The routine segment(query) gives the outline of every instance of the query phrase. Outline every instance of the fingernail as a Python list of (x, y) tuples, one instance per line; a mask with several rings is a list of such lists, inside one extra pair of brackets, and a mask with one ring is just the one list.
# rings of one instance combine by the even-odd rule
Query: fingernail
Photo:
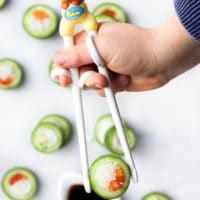
[(100, 85), (98, 84), (97, 84), (95, 84), (95, 88), (100, 89), (104, 88)]

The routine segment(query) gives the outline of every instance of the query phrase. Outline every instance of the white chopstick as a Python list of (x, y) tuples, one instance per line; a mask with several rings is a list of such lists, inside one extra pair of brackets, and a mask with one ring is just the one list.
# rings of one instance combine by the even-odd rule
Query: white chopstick
[[(87, 193), (91, 193), (91, 189), (90, 184), (88, 170), (89, 172), (89, 167), (88, 156), (86, 140), (85, 128), (85, 124), (83, 108), (81, 92), (81, 90), (79, 86), (79, 72), (77, 68), (72, 68), (74, 69), (70, 69), (71, 76), (72, 80), (72, 93), (74, 104), (75, 113), (76, 121), (78, 136), (80, 153), (82, 169), (83, 177), (83, 182), (84, 188)], [(64, 45), (67, 49), (68, 48), (74, 45), (73, 42), (73, 40), (69, 40), (68, 38), (64, 38)]]
[(86, 39), (86, 43), (90, 54), (94, 62), (97, 66), (99, 73), (103, 74), (107, 79), (109, 83), (109, 86), (104, 89), (106, 95), (107, 101), (109, 105), (113, 120), (115, 124), (117, 131), (122, 147), (125, 156), (126, 162), (127, 162), (129, 166), (131, 171), (132, 177), (133, 182), (137, 183), (138, 181), (138, 175), (133, 158), (127, 140), (125, 132), (123, 127), (122, 122), (120, 115), (119, 109), (117, 104), (116, 99), (110, 86), (110, 80), (108, 72), (104, 61), (101, 57), (94, 43), (92, 35), (88, 35)]

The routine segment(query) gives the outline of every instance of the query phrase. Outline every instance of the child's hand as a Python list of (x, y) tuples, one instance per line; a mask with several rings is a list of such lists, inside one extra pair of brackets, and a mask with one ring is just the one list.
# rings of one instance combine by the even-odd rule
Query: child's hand
[[(107, 64), (108, 70), (109, 68), (112, 82), (112, 87), (115, 92), (122, 91), (138, 91), (155, 89), (165, 84), (171, 79), (200, 62), (200, 47), (188, 34), (182, 26), (177, 17), (173, 17), (160, 27), (156, 29), (144, 29), (132, 25), (119, 23), (107, 23), (101, 24), (98, 32), (98, 36), (95, 37), (95, 43), (101, 55)], [(55, 64), (66, 69), (76, 67), (80, 67), (80, 73), (88, 70), (95, 69), (95, 67), (89, 53), (85, 42), (86, 34), (84, 31), (75, 35), (75, 46), (68, 49), (62, 49), (55, 54)], [(89, 78), (86, 82), (86, 86), (89, 87), (96, 88), (99, 94), (103, 96), (103, 88), (108, 84), (104, 76), (97, 73)], [(66, 86), (70, 85), (72, 80), (62, 77), (60, 79), (61, 85)]]

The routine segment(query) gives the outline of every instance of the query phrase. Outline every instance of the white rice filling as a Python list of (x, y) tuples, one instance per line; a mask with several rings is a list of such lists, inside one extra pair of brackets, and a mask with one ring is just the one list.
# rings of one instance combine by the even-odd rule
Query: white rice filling
[(47, 30), (51, 27), (51, 20), (52, 19), (48, 18), (41, 20), (36, 19), (33, 15), (30, 15), (29, 20), (28, 18), (28, 22), (30, 29), (39, 33), (42, 33)]
[(106, 162), (108, 163), (104, 163), (104, 164), (99, 166), (97, 170), (96, 169), (95, 179), (100, 187), (106, 190), (108, 190), (109, 184), (111, 181), (116, 179), (116, 177), (114, 176), (116, 176), (115, 172), (117, 168), (119, 168), (117, 164), (117, 163), (112, 162), (112, 163), (110, 162)]
[(10, 185), (8, 186), (10, 191), (14, 194), (18, 196), (21, 196), (26, 194), (30, 192), (31, 188), (31, 182), (27, 179), (25, 180), (19, 181), (14, 184), (15, 185)]
[(105, 137), (107, 130), (111, 128), (114, 124), (113, 120), (111, 119), (107, 119), (103, 121), (100, 127), (100, 130), (98, 130), (99, 132), (98, 136), (101, 143), (104, 144), (105, 142)]
[(42, 131), (40, 131), (40, 132), (37, 136), (37, 141), (38, 143), (43, 145), (44, 143), (45, 145), (45, 146), (49, 148), (55, 145), (57, 141), (57, 138), (54, 132), (55, 131), (53, 131), (49, 129), (42, 129)]
[(13, 77), (14, 79), (15, 75), (15, 72), (14, 74), (13, 67), (9, 64), (1, 64), (0, 67), (0, 78), (3, 80), (5, 80), (9, 77)]

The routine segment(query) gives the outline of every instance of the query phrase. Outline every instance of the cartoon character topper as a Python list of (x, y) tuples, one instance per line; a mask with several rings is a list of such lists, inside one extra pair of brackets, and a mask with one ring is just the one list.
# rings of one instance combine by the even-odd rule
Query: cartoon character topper
[(60, 35), (63, 37), (72, 37), (74, 34), (74, 29), (77, 24), (81, 24), (83, 26), (84, 30), (88, 32), (88, 33), (92, 32), (96, 32), (98, 27), (98, 24), (95, 18), (88, 10), (87, 6), (84, 2), (84, 0), (62, 0), (62, 6), (61, 4), (62, 10), (62, 17), (60, 25)]

